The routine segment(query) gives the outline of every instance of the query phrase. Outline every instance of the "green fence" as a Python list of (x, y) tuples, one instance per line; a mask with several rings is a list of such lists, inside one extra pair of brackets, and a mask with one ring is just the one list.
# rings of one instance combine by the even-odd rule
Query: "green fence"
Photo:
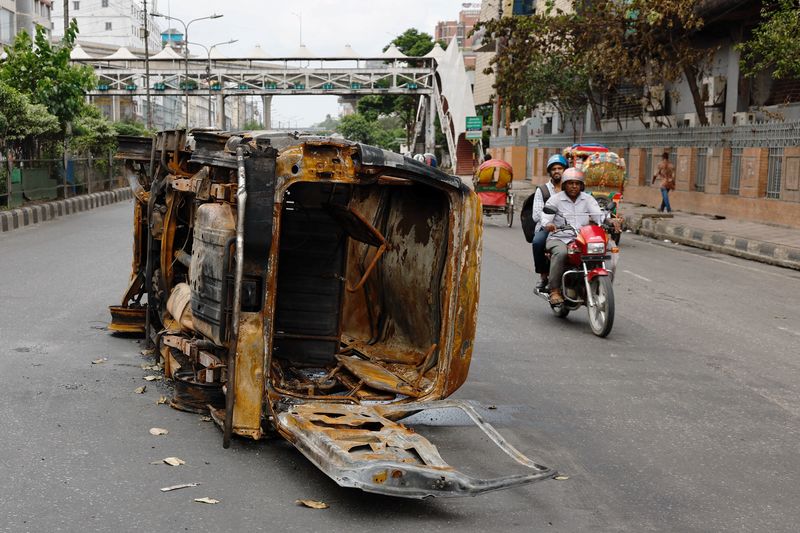
[(0, 158), (0, 209), (17, 207), (30, 203), (67, 198), (78, 195), (113, 189), (125, 185), (124, 181), (120, 176), (120, 163), (116, 162), (110, 157), (100, 160), (96, 158), (44, 159), (21, 160)]

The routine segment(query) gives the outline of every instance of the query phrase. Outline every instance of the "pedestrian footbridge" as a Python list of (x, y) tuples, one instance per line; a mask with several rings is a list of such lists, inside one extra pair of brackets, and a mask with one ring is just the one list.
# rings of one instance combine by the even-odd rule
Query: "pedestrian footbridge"
[[(168, 47), (147, 58), (137, 56), (124, 48), (104, 58), (93, 58), (80, 50), (72, 56), (73, 62), (92, 66), (98, 79), (97, 85), (87, 96), (138, 96), (167, 95), (191, 97), (215, 98), (219, 109), (224, 109), (226, 97), (259, 96), (264, 100), (266, 126), (269, 127), (269, 109), (271, 97), (278, 95), (332, 95), (355, 100), (361, 96), (378, 94), (415, 96), (419, 98), (414, 135), (414, 145), (419, 140), (423, 151), (434, 152), (434, 116), (438, 115), (447, 140), (449, 154), (455, 169), (470, 174), (473, 153), (469, 142), (464, 139), (465, 117), (475, 115), (471, 88), (465, 73), (462, 56), (454, 39), (445, 51), (437, 46), (425, 57), (408, 57), (393, 46), (378, 57), (342, 56), (316, 56), (222, 58), (183, 56)], [(224, 111), (216, 115), (224, 121)], [(225, 124), (217, 123), (218, 128), (225, 129)]]

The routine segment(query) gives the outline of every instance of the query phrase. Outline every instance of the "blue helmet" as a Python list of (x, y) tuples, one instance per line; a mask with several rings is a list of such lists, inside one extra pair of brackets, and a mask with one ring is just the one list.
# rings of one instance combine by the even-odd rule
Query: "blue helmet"
[(559, 154), (555, 154), (549, 158), (547, 162), (546, 171), (549, 173), (551, 166), (555, 164), (559, 164), (566, 169), (568, 167), (568, 163), (566, 159), (563, 155)]

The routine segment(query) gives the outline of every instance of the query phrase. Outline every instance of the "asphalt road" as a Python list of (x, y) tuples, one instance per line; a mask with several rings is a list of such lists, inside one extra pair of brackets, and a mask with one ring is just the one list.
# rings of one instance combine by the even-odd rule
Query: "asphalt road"
[[(421, 531), (795, 531), (800, 520), (800, 334), (800, 273), (625, 234), (616, 288), (617, 312), (615, 327), (607, 340), (592, 336), (584, 310), (563, 320), (553, 317), (544, 301), (530, 295), (534, 284), (529, 249), (518, 228), (506, 229), (497, 218), (486, 223), (479, 329), (470, 377), (456, 396), (494, 407), (483, 412), (521, 451), (569, 477), (468, 499), (404, 501), (337, 487), (283, 440), (238, 441), (223, 451), (219, 429), (198, 417), (155, 403), (170, 391), (166, 383), (144, 381), (146, 358), (136, 340), (114, 337), (102, 330), (109, 318), (106, 306), (118, 302), (126, 285), (131, 257), (130, 203), (123, 203), (0, 235), (0, 379), (2, 383), (0, 458), (1, 531)], [(454, 466), (476, 473), (507, 473), (515, 469), (461, 418), (444, 416), (421, 419), (415, 429), (431, 437)], [(294, 501), (305, 498), (328, 502), (328, 510), (299, 508)], [(161, 486), (198, 481), (198, 486), (162, 494)], [(181, 457), (187, 465), (150, 464), (169, 456)], [(147, 432), (150, 427), (168, 428), (169, 435), (154, 437)], [(221, 501), (214, 506), (192, 502), (204, 495)], [(143, 395), (133, 393), (141, 384), (148, 387)]]

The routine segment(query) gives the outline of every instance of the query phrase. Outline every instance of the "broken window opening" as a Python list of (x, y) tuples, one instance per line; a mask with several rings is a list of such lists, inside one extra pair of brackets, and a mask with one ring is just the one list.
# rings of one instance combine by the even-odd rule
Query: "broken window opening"
[[(441, 315), (439, 292), (448, 248), (449, 202), (445, 194), (433, 188), (396, 178), (358, 185), (298, 181), (285, 191), (281, 214), (270, 382), (276, 392), (299, 398), (339, 401), (386, 401), (421, 397), (435, 383)], [(408, 302), (417, 302), (417, 309), (408, 309)]]

